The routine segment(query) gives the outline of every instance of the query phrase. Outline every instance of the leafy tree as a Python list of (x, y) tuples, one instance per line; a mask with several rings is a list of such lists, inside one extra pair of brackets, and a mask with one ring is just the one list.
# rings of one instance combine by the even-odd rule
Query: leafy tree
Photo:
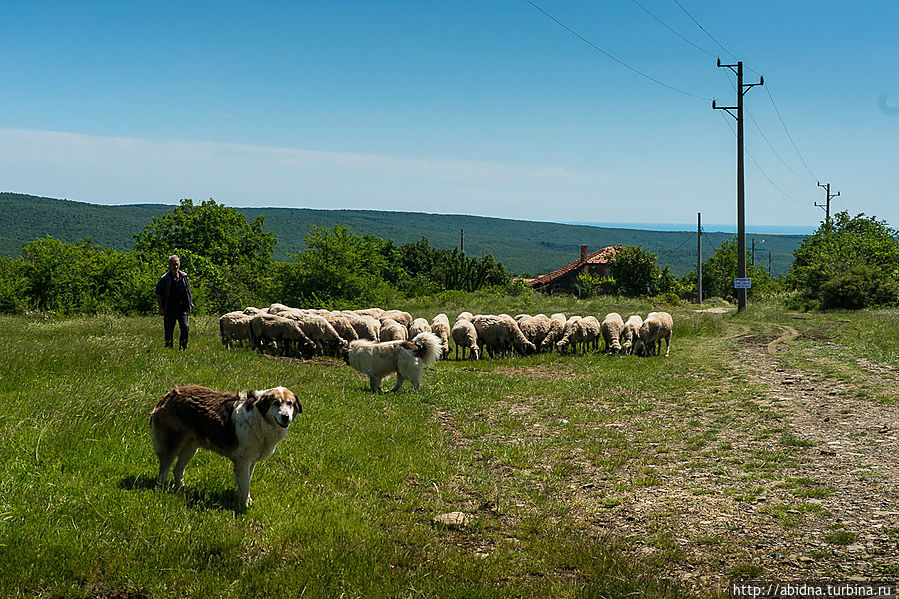
[(183, 269), (190, 275), (195, 291), (195, 301), (200, 311), (223, 312), (251, 303), (254, 297), (258, 297), (258, 290), (266, 287), (271, 273), (272, 255), (276, 242), (276, 236), (264, 229), (264, 216), (259, 216), (251, 222), (235, 208), (229, 208), (210, 199), (196, 206), (191, 199), (182, 199), (179, 206), (158, 217), (140, 233), (135, 236), (135, 251), (156, 260), (172, 254), (180, 255)]
[[(738, 258), (737, 241), (735, 237), (724, 241), (711, 257), (702, 264), (702, 277), (703, 295), (707, 297), (725, 297), (734, 295), (733, 279), (737, 276)], [(746, 275), (752, 282), (752, 288), (747, 291), (749, 296), (761, 292), (775, 291), (777, 287), (766, 270), (758, 266), (752, 265), (748, 250), (746, 256)], [(695, 287), (696, 275), (694, 270), (685, 277), (685, 283)]]
[(7, 313), (21, 313), (27, 309), (27, 286), (25, 276), (25, 266), (23, 260), (4, 257), (0, 257), (0, 312)]
[(619, 245), (615, 254), (609, 262), (617, 291), (623, 295), (631, 297), (659, 295), (665, 293), (673, 293), (677, 291), (679, 285), (676, 278), (671, 274), (668, 265), (660, 270), (656, 264), (656, 254), (645, 250), (640, 246), (623, 246)]
[(899, 234), (884, 221), (861, 214), (851, 217), (844, 211), (835, 215), (829, 222), (825, 222), (794, 251), (794, 262), (787, 276), (788, 285), (798, 292), (803, 304), (808, 307), (857, 309), (870, 306), (899, 304)]
[(349, 302), (362, 305), (375, 304), (391, 294), (391, 287), (385, 278), (401, 278), (387, 258), (393, 254), (395, 246), (373, 236), (358, 236), (342, 225), (331, 229), (315, 226), (304, 238), (306, 249), (302, 252), (292, 256), (296, 263), (284, 265), (277, 274), (277, 288), (283, 301), (299, 306), (332, 306), (336, 304)]

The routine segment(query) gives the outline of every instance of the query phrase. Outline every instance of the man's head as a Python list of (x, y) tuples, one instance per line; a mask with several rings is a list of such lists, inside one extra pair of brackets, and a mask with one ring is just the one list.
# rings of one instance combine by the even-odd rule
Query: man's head
[(169, 257), (169, 271), (172, 273), (176, 273), (180, 268), (180, 260), (177, 255), (173, 255)]

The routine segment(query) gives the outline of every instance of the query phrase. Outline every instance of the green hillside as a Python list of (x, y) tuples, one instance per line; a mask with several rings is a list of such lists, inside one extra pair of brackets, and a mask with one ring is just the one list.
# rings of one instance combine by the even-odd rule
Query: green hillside
[[(250, 219), (264, 215), (266, 228), (278, 237), (274, 258), (281, 260), (303, 249), (303, 238), (313, 225), (328, 227), (339, 224), (350, 227), (354, 232), (392, 239), (401, 244), (427, 237), (432, 245), (442, 248), (457, 248), (463, 228), (466, 253), (478, 256), (490, 253), (514, 273), (542, 274), (564, 265), (578, 258), (581, 244), (587, 244), (593, 250), (614, 244), (637, 245), (657, 254), (659, 266), (669, 265), (673, 273), (682, 275), (696, 268), (696, 232), (666, 232), (550, 223), (457, 215), (351, 210), (326, 210), (271, 208), (240, 208)], [(132, 247), (134, 234), (142, 230), (153, 219), (174, 207), (169, 205), (137, 205), (105, 206), (12, 193), (0, 193), (0, 255), (17, 256), (28, 241), (48, 235), (67, 242), (76, 242), (86, 237), (103, 246), (125, 251)], [(792, 253), (804, 236), (797, 235), (757, 235), (766, 242), (756, 256), (760, 264), (767, 266), (770, 250), (775, 275), (785, 273), (792, 261)], [(730, 234), (708, 233), (703, 243), (703, 256), (709, 256)]]

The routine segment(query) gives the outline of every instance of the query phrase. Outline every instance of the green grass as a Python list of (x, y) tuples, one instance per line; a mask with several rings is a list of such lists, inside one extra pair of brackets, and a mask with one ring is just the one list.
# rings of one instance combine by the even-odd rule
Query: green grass
[[(194, 318), (189, 352), (163, 350), (158, 318), (0, 318), (0, 397), (0, 596), (84, 597), (88, 596), (205, 597), (520, 597), (680, 597), (690, 593), (669, 582), (666, 574), (689, 558), (669, 524), (679, 515), (659, 502), (652, 527), (642, 539), (615, 533), (591, 522), (596, 514), (626, 514), (638, 494), (666, 491), (672, 473), (701, 476), (684, 490), (698, 501), (717, 497), (745, 503), (771, 497), (772, 507), (760, 508), (787, 530), (826, 513), (811, 501), (828, 497), (835, 491), (810, 479), (791, 478), (789, 472), (811, 453), (771, 406), (755, 400), (761, 389), (732, 367), (737, 346), (729, 333), (749, 328), (757, 335), (786, 317), (770, 308), (742, 317), (701, 314), (672, 305), (676, 323), (670, 359), (543, 355), (472, 362), (443, 361), (426, 374), (420, 393), (371, 395), (363, 378), (337, 360), (289, 361), (220, 348), (215, 318)], [(239, 511), (228, 461), (204, 451), (187, 468), (183, 489), (155, 489), (156, 460), (149, 442), (148, 415), (161, 394), (184, 382), (230, 391), (284, 384), (301, 396), (304, 409), (272, 458), (257, 465), (252, 486), (255, 503), (245, 512)], [(503, 298), (489, 294), (451, 294), (398, 306), (423, 317), (446, 311), (452, 320), (461, 309), (484, 312), (644, 313), (654, 306), (638, 301), (534, 297)], [(688, 539), (694, 546), (737, 551), (727, 530)], [(472, 522), (460, 531), (432, 524), (433, 517), (453, 510), (472, 514)], [(720, 577), (753, 574), (755, 567), (721, 556)], [(808, 326), (853, 326), (877, 315), (866, 314), (847, 324), (818, 314)]]

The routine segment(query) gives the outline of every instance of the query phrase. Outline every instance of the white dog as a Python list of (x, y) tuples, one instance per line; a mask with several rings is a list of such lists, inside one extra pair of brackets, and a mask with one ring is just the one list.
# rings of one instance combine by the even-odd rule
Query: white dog
[(150, 416), (151, 434), (154, 449), (159, 461), (158, 485), (166, 484), (169, 469), (177, 458), (172, 474), (177, 485), (182, 484), (184, 468), (200, 448), (208, 449), (230, 459), (233, 463), (235, 481), (238, 488), (240, 506), (246, 508), (252, 501), (249, 492), (250, 481), (256, 462), (273, 455), (276, 445), (287, 435), (287, 428), (297, 414), (302, 412), (300, 401), (293, 392), (283, 387), (232, 394), (221, 393), (201, 386), (179, 386), (166, 393), (160, 400)]
[(409, 379), (415, 391), (419, 389), (424, 367), (433, 365), (442, 354), (442, 342), (438, 336), (429, 332), (422, 332), (410, 341), (397, 340), (377, 343), (367, 340), (354, 340), (343, 352), (344, 360), (356, 370), (368, 376), (372, 392), (380, 391), (382, 378), (392, 373), (397, 373), (397, 381), (391, 391), (396, 392), (405, 380)]

